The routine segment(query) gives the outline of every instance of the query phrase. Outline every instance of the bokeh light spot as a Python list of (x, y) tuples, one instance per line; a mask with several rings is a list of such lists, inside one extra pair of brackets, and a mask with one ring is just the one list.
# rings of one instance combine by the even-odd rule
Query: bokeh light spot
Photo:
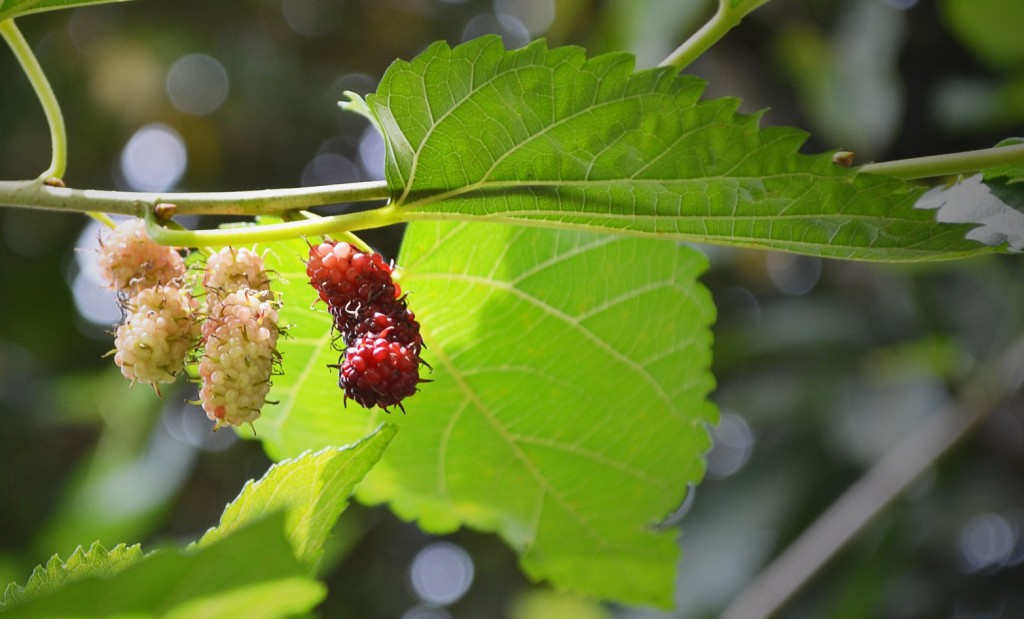
[(74, 253), (75, 268), (70, 273), (72, 297), (80, 316), (90, 323), (109, 329), (111, 325), (117, 324), (121, 319), (121, 313), (115, 293), (107, 288), (100, 274), (96, 253), (99, 246), (99, 235), (104, 226), (95, 220), (89, 220), (80, 232), (75, 245), (77, 249)]
[(960, 549), (965, 569), (969, 573), (1001, 568), (1009, 562), (1019, 541), (1019, 526), (998, 514), (986, 513), (975, 517), (965, 524), (961, 530), (959, 538)]
[(420, 551), (413, 560), (410, 570), (411, 583), (417, 595), (426, 603), (443, 606), (456, 602), (469, 590), (474, 577), (474, 567), (471, 557), (461, 548), (451, 543), (441, 542), (427, 546)]
[(129, 140), (121, 154), (120, 165), (124, 180), (131, 189), (139, 191), (161, 192), (172, 188), (183, 176), (187, 166), (187, 153), (183, 139), (174, 129), (162, 124), (150, 124), (139, 129)]
[(720, 479), (732, 475), (740, 470), (747, 462), (752, 454), (754, 442), (754, 435), (745, 419), (738, 414), (727, 412), (722, 414), (719, 424), (711, 429), (713, 440), (713, 447), (707, 455), (707, 469), (709, 477)]
[(210, 114), (220, 107), (226, 99), (229, 91), (229, 83), (226, 69), (216, 58), (203, 54), (189, 54), (176, 61), (169, 70), (166, 81), (166, 87), (169, 98), (175, 107), (185, 113), (200, 116)]
[(817, 283), (821, 273), (821, 260), (815, 257), (803, 256), (778, 252), (769, 252), (765, 258), (768, 277), (778, 290), (784, 293), (797, 296), (803, 295), (811, 291)]
[(358, 150), (359, 162), (365, 172), (367, 180), (381, 180), (385, 178), (385, 164), (386, 148), (383, 138), (374, 126), (369, 126), (364, 131), (360, 139)]
[(313, 186), (345, 183), (359, 180), (359, 173), (354, 163), (347, 158), (337, 153), (328, 152), (316, 155), (306, 166), (303, 171), (301, 181), (302, 186)]

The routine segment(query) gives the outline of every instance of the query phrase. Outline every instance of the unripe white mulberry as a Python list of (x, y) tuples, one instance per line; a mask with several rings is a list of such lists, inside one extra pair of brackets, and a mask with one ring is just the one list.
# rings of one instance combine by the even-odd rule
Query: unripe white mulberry
[(133, 292), (146, 288), (167, 284), (184, 274), (186, 270), (184, 260), (175, 248), (157, 244), (146, 233), (144, 221), (140, 219), (131, 219), (120, 223), (108, 236), (100, 238), (99, 261), (100, 273), (113, 289), (119, 292)]
[(269, 290), (270, 282), (263, 259), (259, 254), (244, 248), (237, 249), (226, 247), (209, 257), (206, 264), (203, 283), (207, 291), (207, 305), (211, 306), (233, 292), (245, 288), (256, 290)]
[(155, 389), (157, 384), (173, 382), (182, 370), (189, 351), (198, 338), (199, 326), (195, 318), (196, 302), (184, 288), (172, 284), (145, 288), (135, 293), (125, 304), (126, 320), (117, 330), (115, 341), (115, 361), (124, 376), (133, 382), (151, 383)]
[(222, 301), (213, 304), (202, 329), (205, 348), (199, 367), (199, 374), (202, 380), (200, 399), (207, 416), (216, 423), (215, 429), (228, 425), (237, 426), (257, 420), (270, 388), (270, 380), (278, 354), (276, 347), (279, 333), (277, 308), (269, 291), (260, 291), (242, 288), (224, 297)]

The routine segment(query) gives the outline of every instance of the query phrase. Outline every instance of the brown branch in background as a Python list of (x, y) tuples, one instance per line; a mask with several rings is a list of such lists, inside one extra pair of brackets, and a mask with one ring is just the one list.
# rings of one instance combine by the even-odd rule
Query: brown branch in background
[(977, 369), (965, 384), (957, 401), (918, 427), (897, 444), (841, 496), (758, 576), (723, 612), (719, 619), (764, 619), (772, 616), (805, 585), (863, 529), (951, 448), (961, 440), (1002, 401), (1018, 390), (1024, 378), (1024, 337), (1007, 348), (993, 365)]

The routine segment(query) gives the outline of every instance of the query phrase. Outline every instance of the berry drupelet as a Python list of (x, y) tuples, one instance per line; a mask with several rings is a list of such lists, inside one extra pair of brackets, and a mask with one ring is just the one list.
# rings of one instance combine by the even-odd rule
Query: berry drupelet
[(367, 408), (379, 406), (385, 409), (397, 405), (404, 411), (401, 401), (414, 393), (419, 382), (420, 351), (424, 348), (419, 325), (407, 304), (399, 286), (392, 280), (392, 269), (377, 252), (364, 253), (347, 243), (328, 240), (310, 247), (307, 271), (312, 286), (327, 304), (334, 321), (334, 326), (346, 347), (339, 369), (339, 386), (344, 391), (346, 402), (350, 399)]

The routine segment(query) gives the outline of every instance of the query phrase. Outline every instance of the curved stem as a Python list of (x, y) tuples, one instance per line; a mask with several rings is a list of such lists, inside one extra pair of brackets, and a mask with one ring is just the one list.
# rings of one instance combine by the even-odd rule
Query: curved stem
[[(371, 253), (373, 250), (366, 242), (349, 230), (337, 231), (332, 233), (336, 240), (342, 240), (356, 247), (365, 253)], [(319, 215), (306, 211), (285, 213), (283, 217), (285, 221), (297, 221), (322, 219)], [(393, 224), (398, 222), (389, 222)]]
[(968, 173), (995, 166), (1013, 164), (1024, 164), (1024, 143), (1005, 146), (947, 154), (868, 164), (857, 167), (858, 172), (886, 175), (908, 180)]
[(67, 149), (67, 141), (65, 125), (58, 101), (42, 69), (31, 48), (11, 18), (0, 22), (0, 33), (13, 52), (30, 82), (41, 104), (48, 123), (51, 138), (52, 154), (50, 166), (36, 180), (62, 179), (66, 169)]
[(169, 193), (162, 194), (154, 193), (74, 189), (41, 185), (34, 181), (0, 181), (0, 205), (81, 212), (94, 211), (143, 217), (146, 208), (161, 203), (174, 204), (176, 215), (193, 214), (258, 215), (273, 214), (331, 204), (383, 200), (389, 199), (390, 195), (385, 180), (310, 187), (227, 192)]
[[(161, 244), (182, 247), (205, 247), (240, 246), (263, 242), (283, 241), (300, 237), (338, 234), (353, 230), (385, 226), (399, 221), (397, 210), (393, 205), (381, 208), (340, 215), (259, 226), (255, 225), (211, 230), (184, 230), (165, 227), (157, 221), (154, 209), (148, 207), (144, 210), (147, 232), (152, 239)], [(356, 244), (363, 248), (367, 246), (358, 238)]]
[(716, 43), (741, 22), (742, 18), (757, 8), (767, 3), (770, 0), (746, 0), (735, 6), (732, 0), (719, 0), (717, 12), (710, 20), (658, 65), (662, 67), (673, 67), (678, 71), (682, 70)]

